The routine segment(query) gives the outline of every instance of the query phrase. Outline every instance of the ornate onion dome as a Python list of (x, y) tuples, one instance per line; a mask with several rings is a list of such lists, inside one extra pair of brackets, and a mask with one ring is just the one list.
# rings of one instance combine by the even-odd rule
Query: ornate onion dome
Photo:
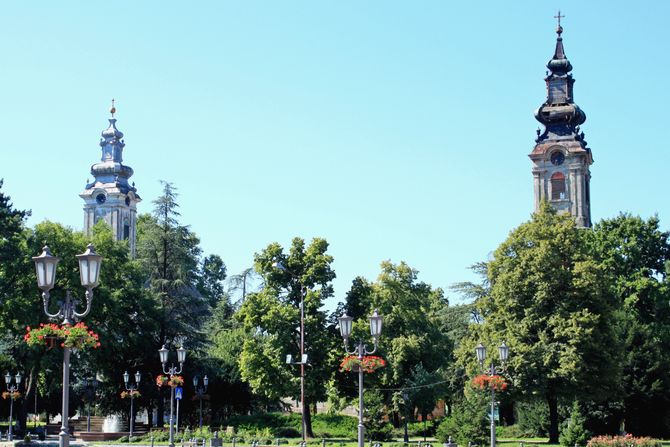
[(95, 164), (91, 167), (91, 173), (95, 178), (92, 183), (87, 185), (87, 189), (99, 184), (109, 185), (114, 184), (121, 192), (126, 193), (130, 191), (136, 191), (136, 189), (128, 183), (128, 179), (133, 175), (133, 170), (128, 166), (123, 164), (123, 151), (125, 144), (123, 137), (123, 133), (116, 128), (117, 119), (113, 117), (116, 110), (112, 101), (112, 105), (110, 112), (112, 116), (109, 120), (109, 127), (101, 132), (101, 137), (100, 144), (102, 154), (100, 162)]
[(545, 126), (545, 131), (536, 139), (538, 143), (547, 140), (565, 140), (582, 141), (584, 134), (579, 132), (579, 126), (586, 121), (586, 114), (573, 102), (573, 88), (574, 80), (570, 72), (573, 68), (565, 54), (562, 36), (563, 29), (559, 22), (556, 32), (557, 36), (556, 47), (553, 57), (547, 64), (548, 71), (545, 80), (547, 87), (547, 98), (545, 102), (535, 113), (536, 119)]

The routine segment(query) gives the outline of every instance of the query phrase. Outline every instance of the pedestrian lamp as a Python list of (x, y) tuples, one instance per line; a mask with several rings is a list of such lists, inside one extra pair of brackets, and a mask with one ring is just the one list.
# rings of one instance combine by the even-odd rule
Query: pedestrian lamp
[(134, 375), (135, 383), (134, 385), (129, 383), (130, 379), (130, 375), (126, 370), (123, 375), (125, 389), (129, 394), (131, 405), (129, 420), (129, 442), (132, 440), (134, 428), (134, 399), (141, 380), (141, 374), (138, 370)]
[[(32, 258), (35, 263), (38, 288), (42, 290), (43, 310), (48, 318), (61, 320), (61, 325), (72, 325), (78, 320), (88, 315), (91, 309), (93, 290), (99, 283), (99, 279), (102, 257), (96, 253), (93, 245), (89, 244), (84, 253), (76, 255), (79, 265), (80, 279), (81, 285), (85, 288), (86, 306), (84, 312), (76, 312), (77, 301), (72, 299), (69, 288), (66, 292), (65, 300), (59, 303), (59, 311), (53, 314), (49, 312), (50, 290), (54, 288), (56, 275), (56, 268), (60, 259), (52, 255), (48, 246), (44, 246), (41, 254)], [(59, 435), (59, 447), (69, 447), (69, 429), (68, 424), (69, 404), (69, 384), (70, 348), (64, 345), (63, 350), (62, 412), (61, 429)]]
[[(167, 365), (169, 351), (164, 344), (160, 350), (159, 348), (159, 355), (162, 366), (163, 374), (169, 374), (171, 379), (175, 375), (180, 374), (182, 371), (186, 356), (186, 351), (181, 345), (177, 350), (177, 358), (179, 365), (178, 369), (173, 363), (168, 369)], [(170, 408), (169, 431), (169, 446), (174, 447), (174, 407), (175, 387), (171, 386)]]
[[(372, 350), (368, 349), (361, 339), (358, 344), (351, 353), (348, 348), (348, 342), (352, 332), (353, 318), (345, 314), (339, 317), (340, 330), (345, 346), (345, 352), (350, 355), (356, 355), (361, 362), (363, 357), (376, 352), (378, 345), (378, 339), (381, 334), (382, 328), (382, 318), (378, 313), (376, 309), (369, 318), (370, 332), (374, 342), (374, 346)], [(358, 433), (358, 447), (364, 447), (364, 436), (365, 428), (363, 422), (364, 402), (363, 395), (364, 391), (363, 384), (363, 368), (359, 366), (359, 410)]]
[(39, 288), (46, 293), (53, 288), (55, 284), (56, 268), (60, 259), (52, 255), (48, 246), (44, 246), (42, 254), (32, 258), (35, 261), (38, 284), (38, 288)]
[(478, 362), (479, 361), (480, 365), (482, 365), (485, 360), (486, 356), (486, 347), (481, 343), (480, 342), (476, 348), (475, 349)]
[(202, 401), (204, 397), (207, 390), (208, 384), (208, 378), (206, 374), (203, 379), (203, 387), (198, 387), (199, 381), (198, 375), (193, 377), (193, 385), (195, 390), (195, 394), (199, 401), (199, 427), (202, 428), (203, 419), (202, 416)]
[[(509, 353), (509, 348), (504, 341), (498, 348), (498, 351), (501, 364), (499, 368), (492, 362), (487, 372), (483, 366), (486, 359), (486, 348), (481, 342), (476, 346), (475, 351), (477, 359), (483, 372), (488, 374), (491, 379), (499, 372), (504, 372)], [(496, 401), (495, 400), (495, 388), (490, 380), (489, 385), (491, 393), (490, 414), (490, 447), (496, 447), (495, 418)]]
[(508, 358), (509, 352), (509, 347), (505, 344), (504, 340), (499, 348), (498, 347), (499, 352), (499, 356), (502, 363), (505, 364)]
[[(10, 411), (9, 420), (8, 437), (8, 441), (13, 441), (13, 411), (14, 393), (18, 392), (20, 383), (22, 378), (21, 374), (17, 373), (13, 378), (9, 372), (7, 372), (5, 376), (5, 380), (6, 386), (10, 396)], [(14, 378), (15, 384), (12, 384), (12, 380)]]
[(372, 337), (376, 339), (380, 336), (382, 329), (382, 317), (378, 315), (378, 312), (375, 308), (373, 315), (369, 317), (370, 325), (370, 329)]

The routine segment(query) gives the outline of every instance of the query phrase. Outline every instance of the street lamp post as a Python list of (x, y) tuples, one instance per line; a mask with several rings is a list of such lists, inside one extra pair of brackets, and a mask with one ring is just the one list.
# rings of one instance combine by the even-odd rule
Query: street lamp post
[[(486, 357), (486, 347), (480, 343), (475, 349), (477, 359), (480, 363), (480, 367), (483, 372), (488, 373), (491, 378), (499, 372), (504, 372), (509, 353), (509, 348), (504, 341), (498, 349), (501, 365), (498, 369), (492, 360), (488, 371), (485, 371), (484, 364)], [(496, 403), (495, 398), (495, 388), (491, 382), (489, 384), (491, 397), (490, 408), (490, 447), (496, 447), (496, 437), (495, 414)]]
[[(378, 345), (378, 339), (381, 333), (382, 327), (382, 317), (378, 315), (377, 309), (372, 316), (369, 317), (370, 325), (370, 331), (374, 341), (374, 346), (372, 350), (368, 350), (362, 340), (359, 340), (358, 344), (353, 351), (349, 351), (348, 342), (352, 329), (353, 318), (345, 314), (339, 318), (341, 336), (344, 338), (345, 352), (350, 355), (356, 355), (361, 362), (363, 357), (376, 352)], [(364, 447), (364, 438), (365, 428), (363, 423), (364, 401), (363, 392), (364, 394), (363, 379), (363, 369), (359, 364), (359, 410), (358, 433), (358, 447)]]
[[(44, 247), (41, 255), (31, 258), (35, 261), (38, 286), (42, 291), (43, 307), (45, 315), (50, 319), (60, 319), (62, 325), (72, 325), (76, 321), (88, 315), (91, 309), (93, 290), (99, 283), (99, 276), (102, 257), (96, 254), (93, 245), (89, 244), (85, 252), (76, 256), (79, 262), (80, 280), (81, 284), (86, 290), (86, 308), (81, 314), (75, 310), (79, 300), (73, 300), (69, 290), (67, 290), (64, 302), (60, 303), (59, 311), (53, 315), (49, 310), (50, 290), (54, 288), (57, 264), (61, 260), (51, 254), (48, 245)], [(61, 428), (59, 435), (59, 447), (69, 447), (69, 431), (68, 424), (69, 402), (69, 382), (70, 348), (64, 345), (63, 352), (62, 407)]]
[[(21, 373), (18, 373), (13, 377), (7, 372), (5, 376), (5, 381), (7, 389), (10, 395), (10, 409), (9, 420), (8, 437), (8, 441), (13, 441), (13, 411), (14, 393), (18, 392), (20, 383), (22, 378)], [(15, 383), (16, 384), (12, 384), (12, 378), (14, 379)]]
[(130, 375), (126, 370), (123, 375), (125, 389), (129, 392), (129, 395), (131, 404), (129, 422), (129, 442), (132, 441), (134, 425), (134, 401), (135, 393), (138, 389), (141, 378), (141, 375), (139, 371), (136, 372), (134, 376), (135, 380), (135, 384), (130, 384)]
[(300, 362), (292, 362), (292, 358), (289, 354), (287, 357), (287, 364), (294, 364), (300, 366), (300, 382), (301, 404), (301, 424), (302, 440), (306, 442), (305, 397), (305, 366), (307, 363), (307, 356), (304, 349), (305, 341), (305, 330), (304, 323), (305, 319), (304, 310), (304, 302), (307, 292), (307, 288), (305, 287), (297, 276), (279, 261), (276, 261), (273, 265), (274, 267), (287, 273), (297, 280), (300, 290)]
[(208, 384), (208, 378), (206, 374), (203, 378), (203, 387), (198, 387), (199, 378), (196, 376), (193, 377), (193, 384), (195, 391), (196, 396), (199, 401), (199, 428), (202, 428), (203, 423), (202, 412), (202, 401), (205, 394), (207, 390)]
[[(169, 368), (166, 367), (169, 351), (164, 345), (159, 351), (160, 360), (162, 365), (163, 374), (169, 374), (172, 379), (172, 376), (182, 373), (183, 368), (183, 363), (185, 362), (186, 354), (186, 350), (182, 347), (177, 348), (177, 357), (179, 365), (178, 369), (174, 364), (171, 364)], [(174, 386), (170, 386), (171, 390), (170, 405), (169, 432), (169, 447), (174, 447), (174, 398), (175, 390)]]
[(91, 379), (84, 379), (83, 383), (86, 396), (87, 406), (87, 432), (91, 432), (91, 417), (90, 412), (91, 402), (95, 396), (96, 391), (99, 384), (98, 379), (94, 377)]

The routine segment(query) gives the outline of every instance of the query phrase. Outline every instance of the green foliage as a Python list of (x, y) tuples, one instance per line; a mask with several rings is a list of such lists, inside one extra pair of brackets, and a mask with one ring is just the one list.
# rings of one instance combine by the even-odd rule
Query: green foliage
[[(374, 283), (361, 278), (355, 278), (347, 295), (347, 302), (339, 305), (334, 315), (338, 316), (345, 312), (355, 318), (351, 341), (366, 340), (370, 348), (369, 324), (367, 318), (376, 308), (383, 317), (384, 324), (378, 347), (378, 355), (387, 361), (387, 366), (372, 374), (366, 376), (366, 386), (382, 385), (386, 388), (402, 388), (414, 383), (424, 385), (441, 381), (445, 379), (442, 367), (451, 361), (453, 342), (444, 334), (440, 313), (448, 304), (441, 289), (434, 289), (429, 285), (418, 280), (418, 272), (404, 263), (396, 264), (386, 261), (381, 263), (381, 272)], [(413, 413), (414, 406), (420, 407), (422, 412), (430, 412), (438, 399), (444, 396), (445, 388), (426, 387), (413, 394), (403, 406), (399, 405), (399, 397), (389, 392), (384, 394), (385, 413), (402, 411), (408, 416)], [(353, 398), (356, 390), (354, 374), (338, 373), (336, 377), (340, 394)], [(337, 361), (341, 360), (344, 354), (338, 351)], [(398, 420), (397, 416), (389, 419)]]
[(390, 423), (386, 420), (386, 409), (383, 395), (379, 392), (375, 391), (369, 391), (365, 393), (365, 400), (364, 413), (366, 432), (366, 438), (375, 441), (386, 441), (391, 439), (393, 434), (393, 428)]
[(484, 318), (483, 324), (473, 327), (471, 338), (459, 348), (460, 361), (473, 372), (477, 367), (472, 351), (479, 341), (490, 347), (506, 340), (511, 352), (509, 359), (510, 374), (514, 379), (513, 387), (521, 394), (544, 396), (549, 406), (549, 430), (550, 442), (558, 442), (558, 398), (601, 399), (616, 392), (621, 374), (621, 345), (618, 341), (616, 307), (610, 298), (606, 272), (589, 254), (583, 231), (576, 227), (573, 218), (568, 215), (559, 215), (545, 202), (530, 221), (519, 226), (495, 251), (494, 258), (487, 266), (488, 280), (491, 285), (490, 293), (480, 297), (476, 304)]
[[(300, 432), (301, 418), (299, 414), (271, 413), (260, 413), (251, 415), (234, 415), (225, 423), (229, 426), (235, 427), (236, 434), (241, 430), (248, 432), (253, 432), (265, 428), (269, 428), (273, 437), (300, 437)], [(320, 413), (312, 416), (312, 420), (315, 436), (329, 438), (350, 438), (356, 436), (357, 428), (357, 418), (343, 415), (332, 415)]]
[(616, 217), (599, 222), (590, 234), (589, 242), (595, 255), (611, 279), (611, 293), (621, 310), (621, 337), (624, 341), (624, 354), (620, 362), (623, 366), (623, 413), (609, 418), (609, 432), (615, 431), (621, 418), (626, 420), (626, 429), (634, 433), (666, 437), (670, 435), (670, 352), (665, 347), (670, 345), (670, 291), (668, 287), (666, 267), (670, 259), (669, 233), (660, 231), (658, 217), (653, 217), (647, 220), (623, 214)]
[[(250, 335), (245, 339), (239, 361), (242, 378), (248, 382), (253, 390), (274, 401), (287, 396), (298, 397), (300, 393), (298, 368), (284, 363), (285, 355), (290, 354), (299, 359), (300, 349), (300, 333), (299, 329), (301, 297), (304, 293), (305, 350), (310, 365), (305, 372), (305, 410), (311, 403), (326, 399), (325, 384), (337, 366), (328, 355), (337, 342), (334, 328), (326, 328), (326, 316), (322, 308), (324, 300), (333, 294), (331, 281), (336, 276), (331, 267), (333, 259), (327, 252), (328, 244), (325, 240), (316, 238), (307, 247), (302, 239), (295, 237), (287, 255), (279, 244), (274, 243), (255, 255), (255, 270), (264, 278), (265, 286), (260, 292), (248, 294), (238, 313), (238, 317)], [(304, 411), (308, 435), (312, 437), (310, 412)], [(286, 269), (280, 269), (274, 265), (279, 261)]]
[(591, 433), (585, 428), (586, 420), (581, 410), (579, 404), (576, 400), (573, 404), (569, 418), (563, 425), (560, 436), (560, 443), (565, 447), (582, 446), (586, 446), (587, 441), (591, 438)]
[(546, 401), (533, 399), (516, 403), (516, 415), (519, 429), (523, 436), (528, 437), (546, 437), (549, 429), (549, 410)]
[(437, 439), (441, 442), (447, 442), (450, 436), (458, 445), (466, 445), (470, 442), (484, 446), (489, 435), (488, 430), (489, 425), (486, 398), (478, 393), (467, 393), (465, 398), (455, 404), (451, 416), (445, 417), (437, 428), (436, 435)]

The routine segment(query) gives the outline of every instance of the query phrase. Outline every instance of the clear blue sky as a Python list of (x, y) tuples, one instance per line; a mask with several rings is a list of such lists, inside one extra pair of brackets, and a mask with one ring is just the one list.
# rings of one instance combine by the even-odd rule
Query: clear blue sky
[(381, 260), (404, 261), (420, 271), (420, 280), (445, 288), (457, 281), (474, 279), (467, 266), (486, 258), (512, 229), (529, 217), (533, 204), (530, 152), (538, 125), (532, 113), (545, 99), (544, 72), (555, 46), (555, 10), (562, 9), (566, 52), (574, 67), (576, 103), (588, 114), (583, 129), (595, 157), (592, 173), (592, 210), (594, 222), (624, 210), (647, 218), (657, 212), (665, 229), (668, 225), (667, 177), (670, 160), (667, 139), (669, 2), (547, 1), (532, 0), (516, 2), (285, 1), (195, 2), (143, 1), (91, 2), (6, 2), (0, 20), (0, 129), (0, 175), (17, 208), (33, 210), (29, 225), (48, 219), (81, 229), (83, 219), (81, 193), (91, 165), (100, 158), (99, 134), (106, 127), (110, 98), (117, 98), (118, 128), (126, 134), (125, 162), (135, 169), (134, 180), (143, 199), (139, 212), (150, 212), (161, 178), (175, 183), (180, 193), (182, 220), (200, 236), (205, 253), (220, 253), (233, 275), (252, 264), (253, 254), (275, 240), (286, 246), (293, 236), (327, 238), (336, 263), (336, 300), (342, 300), (354, 276), (377, 277)]

